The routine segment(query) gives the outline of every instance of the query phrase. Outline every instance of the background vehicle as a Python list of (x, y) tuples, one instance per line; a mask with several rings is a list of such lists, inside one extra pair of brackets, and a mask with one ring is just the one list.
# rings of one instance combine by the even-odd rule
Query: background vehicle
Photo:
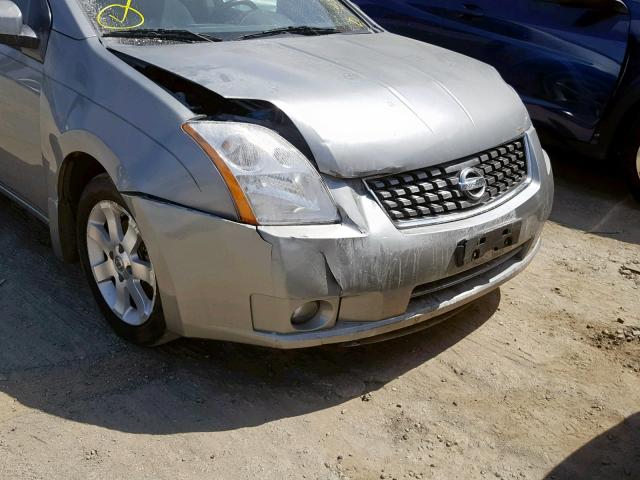
[(567, 148), (601, 160), (619, 156), (634, 194), (640, 199), (640, 52), (637, 47), (640, 36), (640, 1), (634, 0), (354, 0), (370, 15), (390, 31), (463, 53), (493, 65), (521, 96), (545, 144)]

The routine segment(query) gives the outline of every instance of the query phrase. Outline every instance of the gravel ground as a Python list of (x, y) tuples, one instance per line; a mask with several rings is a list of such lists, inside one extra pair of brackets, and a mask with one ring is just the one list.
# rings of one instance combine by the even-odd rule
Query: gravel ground
[(640, 210), (617, 181), (578, 162), (556, 164), (557, 184), (556, 206), (539, 256), (525, 273), (458, 316), (430, 330), (390, 342), (351, 349), (332, 347), (286, 353), (217, 342), (182, 340), (149, 351), (126, 344), (112, 334), (99, 315), (77, 265), (63, 265), (52, 255), (45, 228), (6, 200), (0, 199), (0, 404), (0, 478), (131, 479), (273, 478), (278, 479), (531, 478), (640, 479)]

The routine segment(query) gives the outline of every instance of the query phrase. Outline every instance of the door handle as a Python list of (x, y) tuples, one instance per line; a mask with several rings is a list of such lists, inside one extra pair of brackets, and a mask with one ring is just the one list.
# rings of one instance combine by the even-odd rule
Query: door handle
[(477, 5), (468, 3), (469, 4), (463, 4), (463, 11), (460, 15), (460, 18), (470, 20), (481, 18), (483, 18), (485, 14), (483, 9)]

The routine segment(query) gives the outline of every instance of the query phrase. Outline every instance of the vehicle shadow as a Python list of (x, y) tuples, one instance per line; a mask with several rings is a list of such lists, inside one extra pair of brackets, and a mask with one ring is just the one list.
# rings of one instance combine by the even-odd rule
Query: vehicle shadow
[(584, 480), (598, 480), (631, 478), (635, 479), (640, 478), (640, 413), (636, 413), (611, 429), (595, 438), (571, 455), (549, 473), (545, 478), (549, 480), (579, 479)]
[(619, 173), (606, 162), (598, 162), (572, 157), (566, 152), (550, 152), (554, 171), (556, 188), (554, 206), (551, 216), (551, 220), (567, 227), (633, 244), (640, 244), (640, 203), (634, 200)]
[[(220, 342), (182, 339), (155, 349), (138, 348), (118, 339), (107, 326), (94, 304), (78, 266), (61, 264), (53, 255), (46, 241), (47, 229), (6, 200), (0, 199), (0, 249), (6, 254), (0, 257), (0, 401), (4, 393), (21, 405), (69, 420), (131, 433), (159, 434), (208, 431), (224, 431), (251, 426), (337, 406), (380, 388), (409, 371), (433, 359), (483, 325), (496, 311), (500, 302), (500, 291), (495, 291), (444, 323), (426, 331), (383, 343), (354, 348), (326, 347), (297, 351), (280, 351)], [(18, 407), (15, 416), (23, 414)]]

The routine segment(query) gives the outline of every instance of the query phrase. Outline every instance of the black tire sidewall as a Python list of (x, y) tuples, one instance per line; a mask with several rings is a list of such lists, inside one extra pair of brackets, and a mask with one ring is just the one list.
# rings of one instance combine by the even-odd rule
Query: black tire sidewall
[(86, 230), (90, 214), (93, 208), (97, 203), (107, 200), (118, 204), (133, 217), (132, 213), (107, 175), (103, 174), (96, 177), (87, 185), (80, 199), (77, 216), (77, 239), (79, 258), (84, 272), (95, 299), (108, 322), (115, 332), (123, 338), (136, 344), (148, 346), (158, 343), (166, 333), (166, 325), (162, 309), (159, 291), (156, 284), (156, 297), (153, 311), (149, 319), (142, 326), (132, 326), (119, 319), (112, 311), (104, 299), (95, 281), (89, 260), (87, 242)]

